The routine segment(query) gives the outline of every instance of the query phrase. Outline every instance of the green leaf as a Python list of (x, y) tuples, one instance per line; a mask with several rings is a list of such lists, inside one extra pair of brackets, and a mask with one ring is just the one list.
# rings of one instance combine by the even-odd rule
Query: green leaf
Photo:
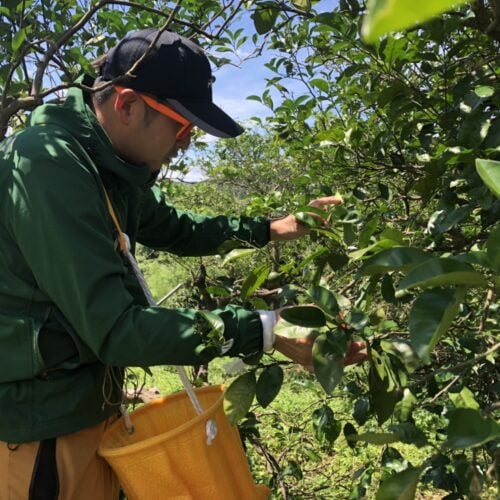
[(494, 93), (495, 91), (493, 87), (489, 86), (479, 86), (474, 89), (475, 94), (479, 97), (482, 98), (486, 98), (491, 97)]
[(255, 249), (235, 249), (231, 251), (226, 255), (225, 255), (221, 263), (221, 266), (224, 266), (230, 262), (234, 261), (234, 260), (253, 254), (255, 251)]
[[(478, 251), (470, 251), (461, 254), (455, 255), (452, 258), (459, 261), (468, 263), (469, 264), (473, 264), (481, 266), (488, 269), (494, 269), (491, 261), (487, 253)], [(500, 244), (500, 240), (498, 243)]]
[(360, 275), (371, 275), (384, 273), (392, 271), (406, 271), (425, 261), (429, 260), (433, 256), (416, 248), (399, 247), (383, 250), (365, 261), (360, 270)]
[(323, 312), (331, 316), (337, 316), (339, 312), (339, 307), (337, 301), (335, 297), (331, 291), (323, 287), (318, 285), (314, 285), (308, 290), (309, 295), (315, 304), (321, 308)]
[(326, 323), (326, 319), (322, 310), (317, 307), (304, 305), (305, 306), (294, 306), (285, 308), (280, 311), (280, 315), (283, 319), (292, 324), (305, 327), (316, 328), (324, 326)]
[(370, 399), (366, 396), (361, 396), (355, 403), (353, 412), (353, 416), (359, 426), (364, 425), (368, 419), (370, 415)]
[(479, 175), (483, 181), (490, 190), (496, 197), (500, 198), (500, 162), (491, 160), (481, 159), (476, 159), (476, 169)]
[(276, 21), (279, 11), (279, 10), (271, 7), (265, 6), (257, 6), (251, 17), (252, 17), (257, 33), (263, 35), (270, 31), (273, 27)]
[(349, 258), (348, 257), (345, 253), (333, 252), (327, 255), (327, 261), (329, 265), (333, 271), (337, 271), (343, 267), (349, 262)]
[(14, 36), (11, 43), (12, 48), (13, 52), (17, 52), (22, 45), (26, 38), (27, 34), (26, 30), (24, 29), (20, 29)]
[(372, 349), (370, 355), (371, 359), (369, 377), (369, 387), (370, 403), (376, 415), (379, 425), (383, 424), (392, 414), (395, 406), (402, 396), (401, 391), (394, 385), (394, 374), (387, 357), (382, 356)]
[(421, 468), (410, 468), (392, 475), (385, 480), (382, 481), (376, 496), (376, 500), (414, 500), (417, 486), (422, 470)]
[(217, 286), (211, 286), (206, 288), (206, 291), (212, 296), (223, 297), (227, 297), (231, 296), (231, 295), (230, 291), (225, 288)]
[(311, 0), (292, 0), (293, 5), (299, 9), (307, 12), (308, 11), (311, 9)]
[(359, 238), (359, 248), (363, 248), (369, 245), (371, 238), (375, 232), (377, 228), (379, 223), (379, 219), (375, 217), (369, 220), (365, 225), (360, 233)]
[(249, 273), (242, 286), (241, 291), (241, 296), (242, 300), (246, 300), (250, 296), (263, 284), (270, 272), (271, 268), (266, 264), (256, 268)]
[(430, 352), (447, 331), (455, 317), (459, 309), (460, 304), (465, 294), (465, 289), (461, 287), (457, 289), (435, 289), (426, 291), (419, 296), (413, 305), (409, 317), (409, 329), (411, 342), (414, 350), (423, 361), (428, 364), (430, 363)]
[(468, 0), (438, 0), (415, 2), (411, 0), (369, 0), (367, 7), (367, 11), (363, 20), (362, 29), (362, 36), (367, 43), (373, 43), (381, 36), (390, 32), (399, 30), (403, 30), (462, 4), (467, 3)]
[(331, 394), (342, 378), (344, 368), (343, 363), (343, 358), (345, 350), (345, 339), (335, 338), (330, 332), (324, 335), (320, 335), (315, 341), (313, 348), (313, 363), (315, 376), (327, 394)]
[(225, 326), (224, 322), (220, 316), (216, 314), (209, 311), (198, 311), (196, 315), (200, 316), (210, 325), (211, 331), (209, 335), (214, 331), (221, 335), (224, 335)]
[(479, 405), (475, 399), (473, 393), (467, 387), (463, 387), (461, 391), (457, 393), (448, 392), (448, 396), (453, 403), (456, 408), (467, 408), (477, 410), (481, 409)]
[(454, 449), (475, 447), (486, 443), (491, 440), (496, 439), (500, 437), (500, 425), (491, 418), (483, 418), (478, 410), (472, 409), (460, 408), (451, 413), (447, 434), (446, 446)]
[(335, 419), (333, 411), (329, 406), (326, 405), (315, 410), (312, 415), (312, 424), (315, 437), (321, 442), (325, 441), (332, 445), (341, 433), (341, 423)]
[(370, 252), (376, 252), (377, 250), (382, 251), (382, 250), (400, 246), (400, 243), (389, 239), (381, 239), (381, 240), (370, 245), (364, 248), (354, 251), (349, 254), (349, 258), (352, 260), (356, 260), (360, 259)]
[(476, 272), (473, 267), (465, 263), (463, 263), (451, 258), (434, 258), (426, 261), (411, 270), (409, 274), (401, 280), (397, 288), (398, 292), (419, 287), (424, 288), (454, 285), (465, 285), (469, 287), (481, 286), (487, 286), (487, 279), (480, 273)]
[(403, 423), (393, 424), (389, 426), (389, 430), (395, 433), (398, 437), (400, 441), (406, 444), (413, 444), (420, 447), (427, 445), (427, 439), (423, 431), (414, 424), (410, 422), (405, 422)]
[(358, 434), (357, 433), (356, 428), (350, 423), (349, 422), (345, 424), (343, 429), (343, 433), (348, 445), (351, 449), (354, 449), (356, 445), (355, 442), (350, 441), (349, 438), (350, 436)]
[(263, 370), (258, 379), (256, 389), (256, 397), (259, 404), (264, 408), (265, 408), (275, 399), (281, 388), (284, 376), (283, 371), (279, 365), (271, 365)]
[(294, 214), (296, 219), (301, 223), (311, 228), (315, 228), (320, 225), (320, 222), (309, 213), (307, 212), (299, 211)]
[(488, 238), (486, 244), (488, 258), (491, 263), (494, 270), (500, 273), (500, 224), (494, 229), (493, 229)]
[(308, 336), (311, 332), (311, 328), (302, 326), (294, 325), (282, 319), (276, 325), (274, 329), (275, 334), (289, 338), (303, 338)]
[(233, 424), (235, 424), (246, 416), (253, 401), (256, 391), (256, 381), (254, 372), (247, 372), (233, 381), (226, 391), (224, 399), (224, 410), (229, 420)]
[(310, 82), (311, 85), (319, 89), (324, 92), (328, 92), (330, 87), (328, 82), (326, 80), (322, 79), (312, 79)]
[(371, 444), (380, 445), (384, 445), (400, 441), (399, 436), (395, 433), (384, 433), (366, 432), (364, 433), (347, 436), (348, 441), (362, 441)]

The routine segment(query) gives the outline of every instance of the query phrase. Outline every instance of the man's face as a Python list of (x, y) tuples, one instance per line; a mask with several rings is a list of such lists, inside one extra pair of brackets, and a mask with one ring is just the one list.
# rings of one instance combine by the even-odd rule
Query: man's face
[(117, 87), (114, 102), (108, 106), (108, 113), (97, 110), (98, 119), (110, 136), (117, 153), (126, 160), (134, 164), (146, 167), (153, 172), (158, 172), (164, 163), (169, 163), (180, 151), (188, 148), (190, 143), (190, 133), (192, 126), (187, 120), (168, 109), (164, 110), (165, 106), (155, 101), (148, 105), (152, 98), (130, 89)]
[(180, 141), (176, 136), (183, 126), (172, 119), (157, 112), (149, 111), (154, 114), (151, 119), (147, 119), (143, 125), (140, 135), (141, 138), (137, 147), (138, 163), (144, 165), (153, 172), (157, 172), (164, 164), (168, 163), (175, 158), (180, 150), (185, 150), (189, 147), (190, 141), (190, 134), (185, 135)]

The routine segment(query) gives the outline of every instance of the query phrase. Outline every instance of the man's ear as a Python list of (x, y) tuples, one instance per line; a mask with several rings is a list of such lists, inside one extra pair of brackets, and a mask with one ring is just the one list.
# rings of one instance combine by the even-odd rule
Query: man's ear
[(122, 89), (116, 93), (114, 104), (114, 110), (120, 122), (127, 125), (133, 122), (138, 115), (142, 116), (144, 103), (135, 90), (126, 88), (127, 89)]

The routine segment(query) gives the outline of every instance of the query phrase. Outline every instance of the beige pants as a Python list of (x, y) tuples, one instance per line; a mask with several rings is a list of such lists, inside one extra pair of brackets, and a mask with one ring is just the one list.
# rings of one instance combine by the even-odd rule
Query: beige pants
[(117, 500), (119, 492), (119, 486), (116, 477), (103, 458), (96, 454), (103, 431), (117, 417), (113, 417), (98, 425), (51, 441), (26, 443), (18, 445), (0, 442), (0, 500)]

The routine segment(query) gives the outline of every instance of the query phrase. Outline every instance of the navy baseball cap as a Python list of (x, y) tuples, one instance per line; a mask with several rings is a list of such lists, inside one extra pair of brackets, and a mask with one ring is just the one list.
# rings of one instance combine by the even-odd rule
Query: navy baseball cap
[[(152, 49), (134, 71), (134, 75), (118, 80), (119, 85), (152, 95), (160, 102), (166, 104), (207, 133), (220, 137), (236, 137), (245, 130), (222, 110), (212, 102), (212, 85), (215, 79), (212, 75), (209, 61), (200, 47), (189, 39), (168, 31), (163, 31)], [(103, 80), (108, 81), (114, 80), (126, 74), (134, 64), (148, 49), (158, 33), (158, 29), (145, 29), (130, 33), (108, 52), (100, 66), (100, 74)]]

